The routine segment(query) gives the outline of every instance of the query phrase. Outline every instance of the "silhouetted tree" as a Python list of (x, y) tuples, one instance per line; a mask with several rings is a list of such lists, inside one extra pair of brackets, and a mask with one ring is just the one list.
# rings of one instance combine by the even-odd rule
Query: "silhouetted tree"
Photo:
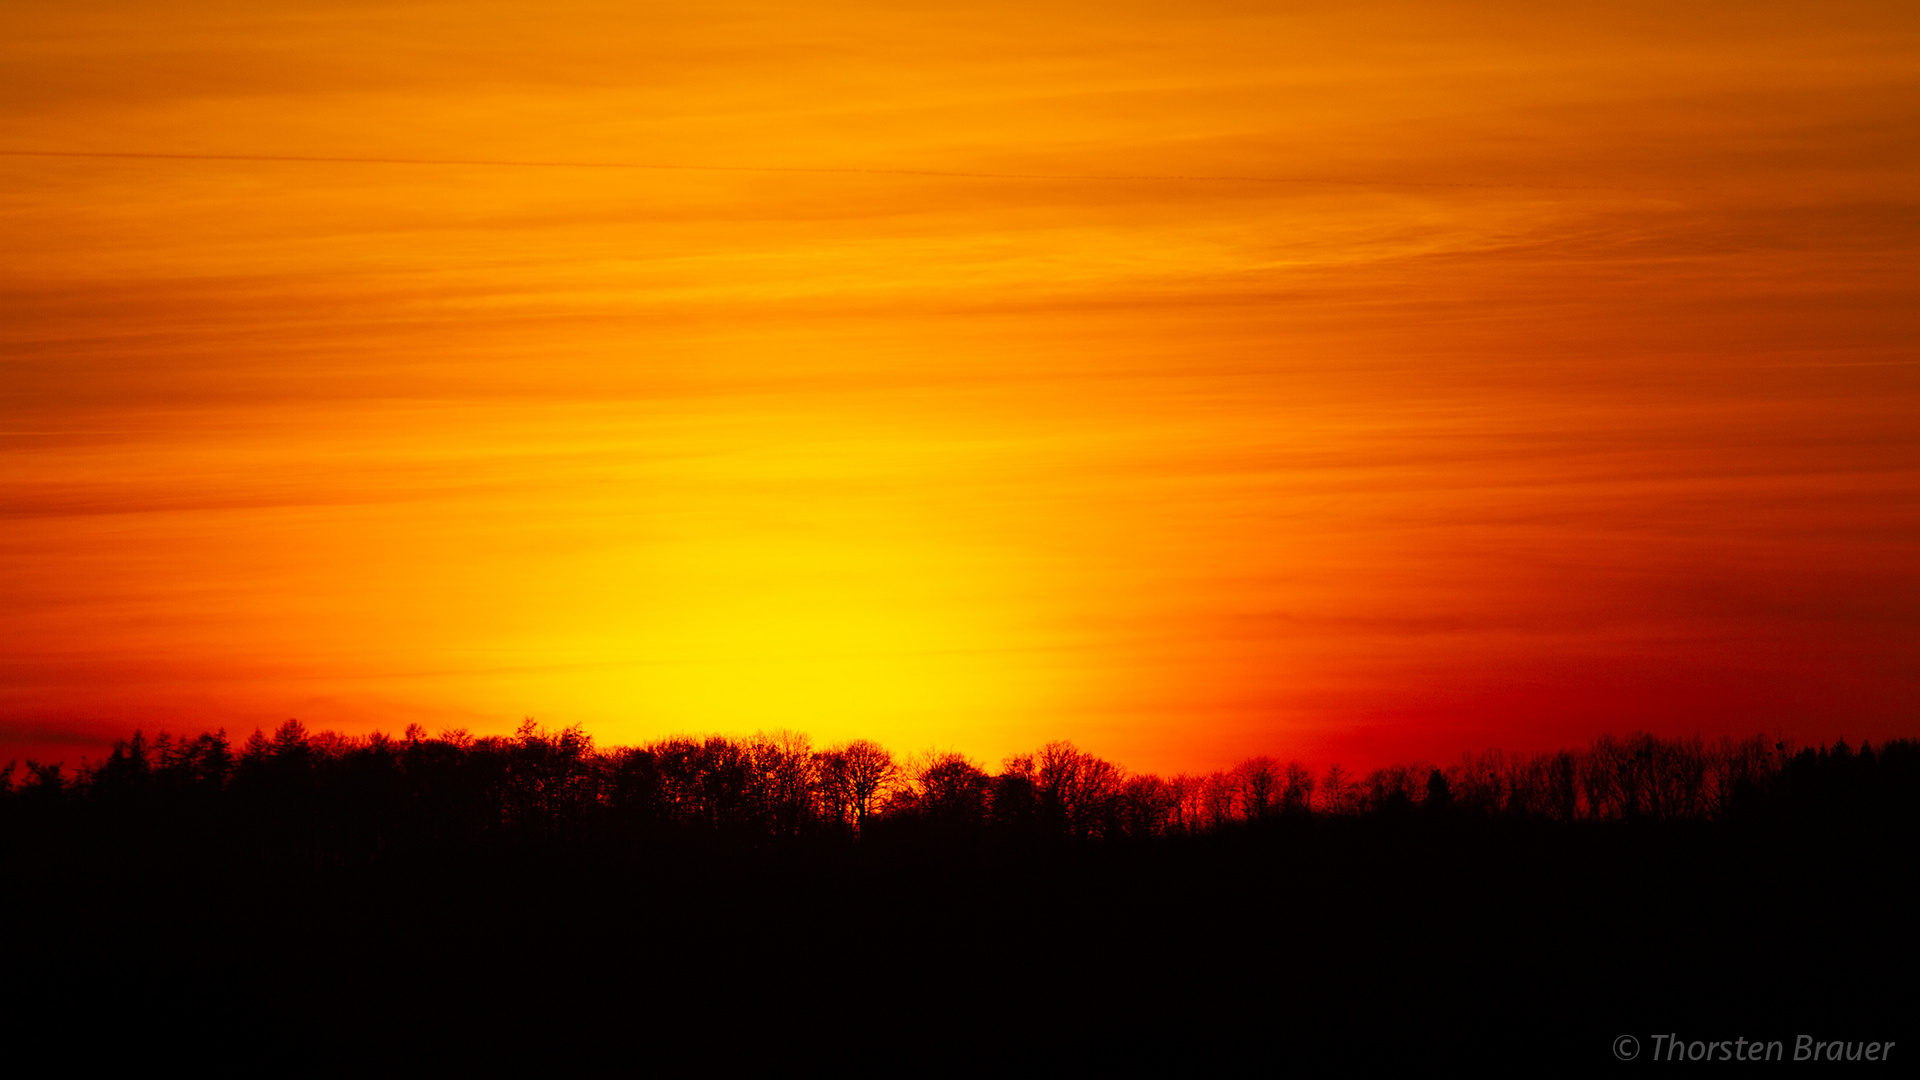
[(1206, 818), (1202, 796), (1203, 786), (1201, 779), (1186, 773), (1180, 773), (1164, 781), (1168, 810), (1167, 829), (1184, 834), (1199, 832), (1204, 826)]
[(596, 762), (591, 738), (577, 725), (552, 733), (527, 718), (518, 730), (508, 756), (508, 782), (503, 802), (507, 826), (546, 834), (578, 828), (598, 799)]
[(1311, 811), (1313, 793), (1316, 785), (1314, 776), (1305, 764), (1297, 760), (1288, 762), (1284, 769), (1281, 799), (1283, 811), (1295, 814), (1305, 814)]
[(1323, 781), (1320, 785), (1322, 807), (1328, 814), (1344, 814), (1354, 810), (1352, 785), (1349, 772), (1337, 763), (1328, 767)]
[(756, 733), (748, 742), (747, 748), (755, 775), (755, 785), (762, 794), (764, 811), (775, 833), (791, 836), (800, 834), (815, 818), (818, 790), (820, 785), (819, 762), (807, 736), (786, 730), (769, 733)]
[(276, 730), (271, 743), (271, 756), (276, 760), (294, 768), (303, 767), (309, 763), (314, 751), (306, 727), (298, 719), (288, 719)]
[(996, 827), (1011, 833), (1029, 832), (1039, 826), (1039, 800), (1036, 763), (1033, 754), (1011, 755), (1003, 760), (1000, 774), (994, 778), (990, 803), (990, 820)]
[(750, 832), (756, 816), (751, 757), (745, 746), (724, 737), (710, 736), (700, 746), (697, 758), (697, 773), (700, 800), (707, 819), (714, 828), (737, 834)]
[(988, 818), (993, 781), (983, 769), (962, 754), (949, 752), (931, 755), (914, 765), (911, 785), (906, 790), (913, 811), (948, 828), (963, 828), (984, 825)]
[(26, 782), (22, 785), (21, 794), (33, 804), (42, 806), (59, 802), (67, 791), (62, 762), (43, 764), (29, 758), (25, 762), (27, 773)]
[(1247, 820), (1264, 820), (1277, 810), (1282, 783), (1281, 767), (1271, 757), (1257, 756), (1242, 761), (1235, 767), (1233, 775), (1239, 786), (1240, 803)]
[(1068, 741), (1048, 743), (1034, 758), (1034, 778), (1042, 827), (1057, 834), (1078, 838), (1102, 835), (1113, 814), (1115, 801), (1125, 780), (1122, 771), (1112, 763), (1080, 751)]
[(1129, 777), (1124, 783), (1118, 798), (1120, 834), (1142, 841), (1168, 833), (1180, 797), (1174, 787), (1153, 774)]
[(900, 780), (900, 771), (891, 753), (878, 744), (867, 740), (853, 740), (830, 749), (820, 756), (820, 773), (822, 785), (832, 791), (831, 801), (849, 814), (856, 835), (863, 831), (868, 819), (883, 797)]
[(1426, 796), (1422, 807), (1431, 814), (1444, 814), (1452, 808), (1452, 791), (1445, 774), (1438, 767), (1429, 769), (1426, 785)]
[(1366, 811), (1381, 815), (1401, 815), (1413, 810), (1424, 787), (1417, 779), (1420, 775), (1419, 767), (1404, 765), (1390, 765), (1371, 771), (1359, 787), (1362, 805)]
[(1578, 763), (1574, 753), (1563, 750), (1552, 754), (1543, 767), (1547, 806), (1550, 814), (1559, 821), (1572, 822), (1579, 814)]
[(1214, 771), (1200, 780), (1201, 794), (1206, 826), (1211, 829), (1220, 829), (1236, 819), (1241, 793), (1238, 785), (1232, 776), (1222, 771)]

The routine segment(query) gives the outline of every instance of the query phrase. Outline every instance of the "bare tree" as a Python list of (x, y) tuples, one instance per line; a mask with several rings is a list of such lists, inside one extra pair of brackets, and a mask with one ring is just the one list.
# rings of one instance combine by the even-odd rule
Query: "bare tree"
[(1478, 753), (1464, 752), (1459, 763), (1451, 770), (1448, 778), (1456, 804), (1479, 814), (1496, 815), (1507, 809), (1511, 777), (1508, 759), (1497, 748)]
[(1198, 832), (1204, 821), (1204, 808), (1201, 796), (1203, 785), (1200, 779), (1186, 773), (1180, 773), (1163, 781), (1169, 806), (1168, 829), (1183, 833)]
[(1281, 773), (1277, 762), (1267, 755), (1245, 759), (1234, 768), (1234, 776), (1240, 788), (1241, 802), (1246, 817), (1250, 820), (1265, 819), (1278, 809), (1278, 798), (1281, 781)]
[(1755, 795), (1771, 772), (1771, 750), (1764, 736), (1755, 736), (1737, 742), (1729, 736), (1723, 736), (1712, 757), (1712, 814), (1722, 818), (1731, 815), (1741, 800)]
[(507, 788), (503, 807), (508, 824), (542, 833), (566, 828), (577, 823), (598, 800), (597, 761), (591, 737), (578, 724), (552, 733), (528, 717), (517, 731), (508, 760)]
[(1120, 821), (1126, 835), (1136, 838), (1147, 838), (1164, 835), (1177, 828), (1174, 824), (1180, 793), (1175, 785), (1152, 774), (1131, 777), (1126, 781), (1119, 798), (1121, 810)]
[(985, 822), (993, 779), (972, 760), (957, 752), (929, 754), (914, 761), (909, 771), (912, 775), (910, 794), (913, 805), (919, 812), (932, 819), (956, 825), (973, 825)]
[(1352, 775), (1339, 764), (1330, 765), (1321, 786), (1323, 810), (1332, 814), (1341, 814), (1349, 811), (1352, 800)]
[(776, 833), (797, 835), (813, 817), (818, 785), (818, 761), (805, 734), (782, 729), (771, 733), (758, 732), (748, 742), (748, 751), (768, 820)]
[(1355, 785), (1358, 801), (1367, 812), (1379, 814), (1408, 812), (1417, 804), (1421, 787), (1417, 780), (1419, 773), (1418, 767), (1406, 765), (1390, 765), (1371, 771), (1361, 783)]
[(1216, 770), (1201, 780), (1202, 802), (1208, 827), (1218, 829), (1234, 819), (1239, 796), (1238, 785), (1229, 774)]
[(856, 834), (860, 832), (879, 801), (900, 779), (900, 768), (887, 748), (869, 740), (854, 740), (835, 747), (820, 755), (822, 785), (831, 790), (830, 800), (850, 814)]
[(1562, 821), (1573, 821), (1577, 815), (1579, 802), (1578, 761), (1571, 751), (1561, 750), (1553, 754), (1544, 769), (1548, 803), (1554, 816)]
[(1124, 771), (1117, 765), (1079, 750), (1069, 742), (1060, 741), (1047, 744), (1035, 757), (1035, 776), (1043, 819), (1051, 818), (1050, 825), (1072, 836), (1085, 837), (1103, 833), (1114, 817), (1117, 803), (1126, 779)]
[(1283, 809), (1291, 813), (1310, 813), (1316, 780), (1306, 765), (1296, 759), (1288, 762), (1284, 768), (1281, 800)]

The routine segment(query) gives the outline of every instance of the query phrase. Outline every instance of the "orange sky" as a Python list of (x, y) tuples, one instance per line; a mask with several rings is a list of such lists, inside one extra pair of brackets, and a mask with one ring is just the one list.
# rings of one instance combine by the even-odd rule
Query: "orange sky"
[[(78, 757), (135, 727), (247, 732), (289, 718), (349, 731), (584, 723), (602, 742), (768, 727), (999, 757), (1059, 737), (1142, 770), (1209, 769), (1256, 752), (1351, 764), (1582, 743), (1601, 730), (1920, 736), (1920, 9), (1911, 4), (1107, 3), (110, 3), (9, 1), (0, 50), (0, 492), (0, 756)], [(213, 160), (197, 155), (414, 161)]]

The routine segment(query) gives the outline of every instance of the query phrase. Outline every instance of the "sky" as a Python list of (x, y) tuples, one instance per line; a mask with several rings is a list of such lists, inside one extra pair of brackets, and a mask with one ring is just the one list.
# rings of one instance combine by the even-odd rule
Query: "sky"
[(349, 733), (583, 725), (602, 744), (779, 728), (999, 759), (1059, 738), (1142, 771), (1211, 770), (1256, 753), (1357, 766), (1584, 744), (1601, 731), (1874, 738), (1920, 735), (1920, 9), (1908, 3), (1374, 3), (454, 2), (5, 0), (0, 117), (0, 756), (78, 762), (132, 731), (268, 730), (288, 718)]

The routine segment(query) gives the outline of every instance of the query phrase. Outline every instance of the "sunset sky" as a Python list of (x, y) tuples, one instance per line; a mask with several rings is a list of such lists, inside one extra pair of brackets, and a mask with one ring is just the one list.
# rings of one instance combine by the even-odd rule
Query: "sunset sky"
[(1208, 770), (1256, 753), (1352, 765), (1583, 744), (1598, 732), (1920, 736), (1920, 4), (879, 2), (0, 1), (0, 759), (93, 757), (133, 728), (247, 732), (292, 718), (349, 732), (583, 724), (602, 744), (779, 728), (999, 759), (1058, 738), (1143, 771)]

